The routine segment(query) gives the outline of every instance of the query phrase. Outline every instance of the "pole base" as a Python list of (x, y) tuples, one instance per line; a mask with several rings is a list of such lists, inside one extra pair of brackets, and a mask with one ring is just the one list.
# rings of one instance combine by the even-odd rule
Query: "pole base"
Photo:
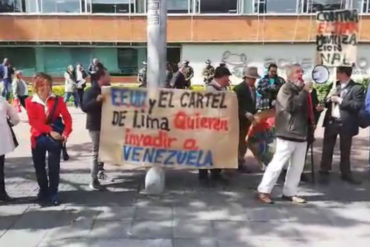
[(152, 167), (147, 171), (145, 179), (145, 191), (147, 194), (156, 195), (161, 194), (164, 192), (165, 184), (165, 172), (163, 168), (159, 167)]

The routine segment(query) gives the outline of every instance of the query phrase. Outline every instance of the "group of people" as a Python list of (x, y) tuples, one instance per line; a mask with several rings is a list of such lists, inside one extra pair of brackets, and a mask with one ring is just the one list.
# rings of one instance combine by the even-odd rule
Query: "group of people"
[[(177, 68), (174, 68), (174, 67), (171, 63), (167, 62), (166, 67), (165, 83), (164, 87), (169, 88), (186, 89), (190, 89), (191, 87), (191, 81), (194, 76), (194, 72), (193, 68), (189, 65), (189, 60), (184, 61), (177, 64)], [(139, 70), (137, 78), (137, 82), (140, 84), (139, 87), (146, 87), (147, 85), (147, 64), (144, 60), (143, 65), (143, 67)]]
[[(56, 205), (60, 204), (58, 193), (61, 154), (67, 140), (72, 131), (72, 119), (64, 99), (54, 94), (52, 91), (53, 82), (52, 77), (44, 73), (38, 73), (33, 77), (32, 84), (33, 94), (25, 99), (25, 106), (31, 131), (31, 145), (32, 157), (39, 189), (37, 200), (40, 204)], [(101, 112), (103, 98), (101, 94), (100, 87), (104, 85), (109, 85), (109, 74), (102, 64), (98, 61), (94, 61), (90, 69), (92, 87), (86, 90), (86, 96), (82, 96), (82, 110), (87, 113), (87, 129), (89, 130), (93, 145), (94, 160), (92, 170), (92, 177), (90, 186), (94, 189), (100, 189), (98, 180), (98, 173), (104, 170), (103, 165), (97, 161)], [(20, 122), (17, 111), (8, 101), (5, 97), (0, 97), (0, 129), (2, 140), (0, 147), (0, 201), (12, 201), (5, 189), (4, 172), (5, 155), (15, 149), (18, 144), (16, 136), (12, 127)], [(73, 76), (73, 67), (69, 66), (65, 80), (78, 77)], [(84, 71), (78, 65), (79, 71)]]
[[(324, 105), (320, 104), (311, 82), (303, 80), (303, 70), (298, 63), (288, 68), (286, 81), (277, 74), (277, 65), (271, 64), (266, 75), (262, 79), (256, 67), (246, 67), (243, 72), (243, 81), (233, 88), (238, 100), (239, 114), (239, 170), (243, 171), (246, 151), (249, 147), (258, 159), (258, 155), (248, 141), (252, 130), (262, 123), (266, 123), (266, 119), (273, 119), (274, 133), (276, 140), (276, 149), (272, 158), (262, 163), (267, 167), (257, 190), (257, 199), (264, 203), (273, 203), (271, 192), (282, 170), (287, 169), (283, 193), (283, 199), (296, 203), (306, 203), (305, 199), (297, 196), (297, 190), (305, 162), (307, 148), (312, 142), (318, 119), (325, 106), (328, 110), (324, 122), (325, 132), (320, 174), (324, 181), (328, 182), (332, 162), (333, 150), (337, 136), (340, 136), (341, 161), (340, 165), (343, 180), (352, 184), (360, 183), (352, 175), (350, 167), (350, 154), (352, 139), (359, 131), (358, 114), (364, 103), (364, 88), (350, 79), (352, 71), (351, 67), (337, 67), (338, 84), (326, 98)], [(58, 189), (61, 151), (72, 131), (72, 119), (65, 102), (74, 91), (66, 90), (65, 100), (52, 93), (52, 78), (44, 73), (37, 73), (32, 80), (33, 95), (23, 99), (31, 129), (32, 156), (39, 188), (37, 201), (59, 205)], [(95, 58), (88, 70), (91, 77), (91, 88), (84, 90), (87, 75), (81, 65), (77, 65), (75, 72), (73, 66), (69, 66), (65, 74), (66, 87), (77, 88), (80, 82), (83, 92), (75, 97), (80, 100), (76, 103), (87, 114), (86, 127), (93, 143), (90, 189), (102, 191), (103, 187), (98, 180), (105, 177), (98, 174), (104, 170), (104, 164), (100, 162), (98, 155), (101, 124), (102, 105), (105, 99), (101, 92), (101, 87), (110, 85), (109, 71)], [(12, 200), (5, 191), (4, 176), (5, 155), (17, 147), (17, 140), (11, 127), (19, 122), (19, 118), (15, 110), (4, 97), (0, 97), (0, 129), (4, 145), (0, 145), (0, 201)], [(205, 79), (207, 92), (231, 90), (229, 78), (232, 74), (224, 64), (214, 69), (214, 73), (208, 73)], [(173, 88), (187, 89), (191, 84), (186, 84), (194, 73), (187, 60), (180, 65), (179, 70), (168, 83)], [(199, 170), (199, 180), (203, 183), (210, 181), (225, 183), (229, 182), (220, 169), (212, 169), (209, 174), (208, 170)], [(17, 97), (23, 96), (25, 84), (17, 87)], [(18, 80), (22, 80), (21, 73), (16, 73)], [(191, 76), (185, 77), (186, 71), (191, 71)], [(6, 76), (2, 73), (2, 80), (4, 85)], [(46, 170), (46, 156), (48, 167), (48, 174)]]

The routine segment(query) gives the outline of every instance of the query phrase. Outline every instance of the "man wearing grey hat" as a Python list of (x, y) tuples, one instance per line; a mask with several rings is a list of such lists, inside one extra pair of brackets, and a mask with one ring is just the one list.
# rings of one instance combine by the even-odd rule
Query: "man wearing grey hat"
[(208, 58), (205, 63), (206, 63), (206, 66), (203, 71), (202, 74), (204, 78), (204, 81), (205, 85), (208, 85), (213, 79), (215, 73), (215, 69), (211, 64), (211, 62)]
[(256, 112), (256, 95), (255, 84), (256, 80), (260, 78), (260, 76), (256, 67), (248, 67), (243, 70), (244, 80), (239, 85), (235, 86), (234, 90), (236, 94), (238, 99), (239, 113), (239, 154), (238, 161), (239, 165), (239, 170), (244, 170), (244, 159), (247, 148), (246, 143), (246, 137), (248, 132), (251, 125), (254, 120), (254, 115)]

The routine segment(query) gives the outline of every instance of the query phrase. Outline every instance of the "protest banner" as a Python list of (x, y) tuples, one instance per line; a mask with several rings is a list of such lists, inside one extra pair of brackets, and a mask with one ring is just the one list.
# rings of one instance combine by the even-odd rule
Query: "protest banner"
[(172, 168), (194, 169), (237, 168), (238, 133), (239, 129), (237, 99), (233, 92), (197, 92), (184, 90), (160, 89), (150, 92), (145, 89), (135, 89), (108, 87), (103, 87), (102, 92), (106, 98), (103, 106), (99, 156), (102, 161), (121, 165), (128, 169), (157, 165)]
[(318, 12), (316, 19), (318, 23), (317, 28), (316, 44), (317, 64), (321, 64), (329, 67), (346, 66), (351, 66), (356, 62), (357, 52), (357, 45), (358, 19), (359, 21), (357, 10), (335, 10), (329, 11)]

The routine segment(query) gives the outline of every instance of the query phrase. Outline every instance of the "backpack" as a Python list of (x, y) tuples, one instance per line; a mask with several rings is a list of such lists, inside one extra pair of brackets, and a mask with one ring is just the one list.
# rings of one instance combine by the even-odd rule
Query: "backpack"
[(366, 127), (370, 126), (370, 92), (369, 87), (368, 87), (365, 100), (365, 103), (362, 109), (360, 110), (359, 115), (359, 126), (363, 128), (368, 128)]

